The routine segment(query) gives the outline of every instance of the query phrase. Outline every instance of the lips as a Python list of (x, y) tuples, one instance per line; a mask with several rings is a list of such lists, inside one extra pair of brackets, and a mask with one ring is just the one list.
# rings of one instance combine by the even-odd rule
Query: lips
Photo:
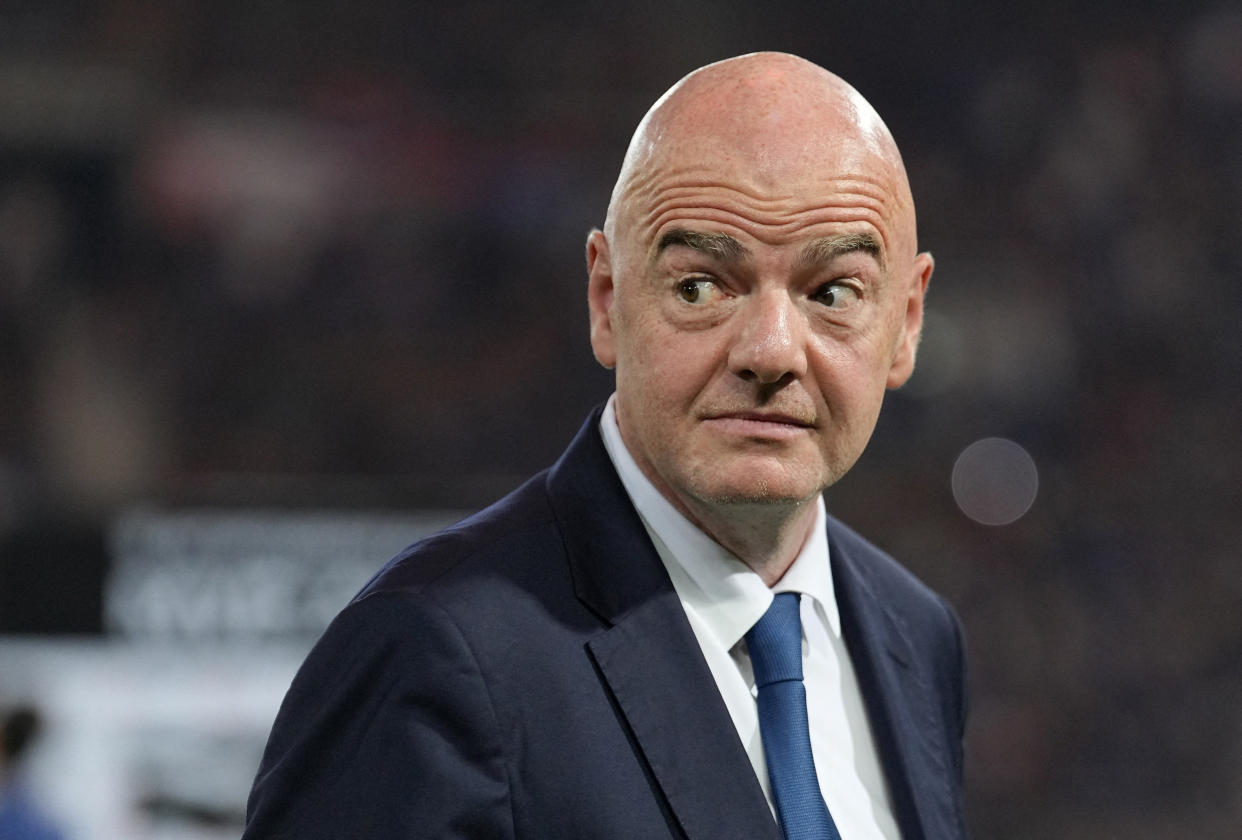
[(740, 411), (736, 412), (724, 412), (711, 415), (706, 419), (713, 420), (727, 420), (751, 422), (763, 424), (775, 424), (805, 428), (809, 428), (814, 425), (814, 421), (801, 416), (777, 412), (751, 411)]
[(803, 439), (814, 426), (814, 421), (803, 415), (778, 411), (744, 410), (709, 413), (703, 420), (704, 426), (718, 435), (736, 440), (743, 440), (766, 445), (791, 443)]

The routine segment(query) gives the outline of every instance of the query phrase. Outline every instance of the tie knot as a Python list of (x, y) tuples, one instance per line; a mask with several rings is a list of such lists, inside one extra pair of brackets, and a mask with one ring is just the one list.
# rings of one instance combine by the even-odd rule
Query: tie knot
[(803, 677), (799, 593), (787, 592), (775, 595), (771, 606), (745, 636), (757, 687), (761, 688), (772, 683), (784, 681), (801, 681)]

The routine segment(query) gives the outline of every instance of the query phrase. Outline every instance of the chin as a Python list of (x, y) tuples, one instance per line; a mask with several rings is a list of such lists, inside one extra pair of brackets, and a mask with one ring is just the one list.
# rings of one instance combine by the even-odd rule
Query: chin
[(748, 470), (745, 475), (732, 478), (720, 477), (713, 481), (696, 482), (695, 494), (703, 501), (719, 505), (786, 505), (803, 503), (817, 496), (824, 489), (819, 481), (809, 476), (794, 478), (786, 474), (765, 477), (759, 470)]
[(810, 496), (795, 496), (781, 493), (759, 492), (737, 492), (717, 495), (704, 500), (718, 507), (770, 507), (774, 508), (785, 507), (802, 504), (814, 497), (814, 493)]

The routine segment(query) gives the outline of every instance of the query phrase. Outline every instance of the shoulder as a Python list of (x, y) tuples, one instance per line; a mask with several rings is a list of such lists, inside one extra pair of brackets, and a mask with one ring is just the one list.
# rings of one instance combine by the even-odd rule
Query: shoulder
[(450, 825), (470, 826), (469, 836), (510, 836), (509, 776), (496, 697), (506, 697), (516, 669), (503, 654), (515, 623), (531, 624), (527, 611), (506, 620), (507, 605), (523, 603), (518, 595), (534, 576), (529, 570), (537, 558), (548, 560), (558, 538), (538, 476), (491, 507), (403, 550), (379, 571), (329, 625), (300, 666), (274, 722), (248, 806), (248, 838), (377, 836), (396, 831), (404, 836), (448, 836)]
[[(403, 645), (423, 646), (431, 623), (441, 632), (456, 636), (488, 675), (509, 674), (523, 661), (536, 655), (538, 645), (555, 646), (569, 628), (585, 621), (566, 542), (570, 532), (590, 527), (577, 520), (567, 520), (554, 510), (555, 492), (548, 486), (547, 473), (540, 473), (493, 505), (404, 549), (382, 567), (338, 616), (338, 632), (349, 627), (366, 634), (396, 635)], [(515, 634), (526, 640), (518, 656), (514, 649)]]
[(521, 565), (524, 558), (544, 558), (560, 544), (560, 530), (548, 496), (545, 473), (540, 473), (497, 502), (453, 525), (405, 548), (381, 568), (353, 599), (354, 605), (381, 593), (417, 595), (429, 590), (444, 589), (465, 578), (479, 579), (500, 575)]
[(908, 608), (948, 609), (948, 604), (943, 598), (897, 560), (838, 519), (830, 515), (826, 518), (830, 550), (835, 572), (857, 576), (882, 602)]
[(950, 603), (890, 555), (835, 518), (829, 517), (828, 528), (830, 555), (838, 601), (842, 608), (858, 616), (869, 615), (878, 620), (869, 626), (891, 628), (894, 634), (889, 637), (902, 660), (927, 676), (928, 682), (939, 686), (944, 695), (952, 698), (951, 707), (964, 710), (965, 646), (960, 622)]

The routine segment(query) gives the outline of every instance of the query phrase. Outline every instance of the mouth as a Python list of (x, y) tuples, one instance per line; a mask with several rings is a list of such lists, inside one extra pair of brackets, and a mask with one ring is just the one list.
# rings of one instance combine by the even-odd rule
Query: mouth
[(713, 413), (704, 419), (707, 424), (723, 432), (754, 438), (783, 439), (797, 436), (814, 427), (814, 421), (803, 416), (777, 412), (755, 411)]
[(713, 420), (733, 420), (745, 422), (785, 425), (808, 428), (814, 425), (813, 421), (800, 416), (776, 412), (750, 411), (742, 411), (740, 412), (726, 412), (708, 417)]

